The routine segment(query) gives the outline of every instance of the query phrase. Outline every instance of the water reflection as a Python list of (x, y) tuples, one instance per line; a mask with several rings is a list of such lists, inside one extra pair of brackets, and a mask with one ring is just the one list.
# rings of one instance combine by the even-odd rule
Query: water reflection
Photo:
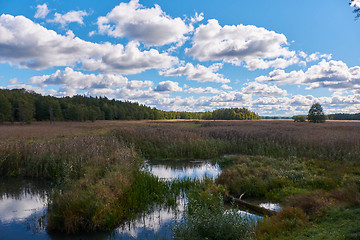
[(162, 206), (155, 206), (152, 211), (146, 213), (137, 219), (122, 226), (116, 230), (118, 236), (122, 239), (171, 239), (173, 235), (172, 234), (171, 228), (173, 225), (175, 220), (180, 220), (182, 216), (186, 202), (186, 197), (182, 197), (177, 200), (177, 208), (175, 209)]
[(42, 220), (46, 212), (47, 206), (48, 194), (51, 187), (50, 185), (39, 181), (28, 181), (17, 179), (1, 179), (0, 188), (0, 239), (48, 239)]
[(172, 180), (179, 179), (177, 180), (190, 179), (203, 179), (204, 177), (215, 178), (220, 174), (221, 170), (218, 164), (213, 164), (209, 161), (178, 161), (174, 162), (166, 161), (147, 161), (144, 165), (144, 169), (163, 180)]
[[(82, 239), (171, 239), (172, 235), (171, 228), (176, 220), (180, 220), (184, 211), (187, 200), (185, 196), (179, 196), (176, 209), (162, 206), (154, 206), (149, 210), (136, 219), (121, 226), (109, 233), (85, 234), (74, 236), (68, 236), (57, 234), (50, 234), (46, 232), (44, 226), (39, 224), (38, 219), (45, 214), (47, 210), (47, 206), (48, 196), (51, 190), (51, 186), (47, 183), (34, 181), (14, 180), (10, 180), (2, 179), (0, 185), (0, 239), (69, 239), (69, 240)], [(214, 179), (222, 172), (219, 166), (208, 161), (177, 162), (171, 161), (147, 161), (144, 166), (144, 170), (148, 171), (163, 180), (168, 181), (179, 179), (201, 179), (206, 176)], [(258, 205), (276, 211), (280, 209), (279, 205), (271, 203), (257, 203)], [(239, 214), (245, 215), (255, 220), (260, 217), (247, 212), (239, 210)]]
[(260, 203), (259, 206), (267, 209), (270, 210), (276, 211), (276, 212), (280, 210), (281, 208), (279, 204), (273, 203)]

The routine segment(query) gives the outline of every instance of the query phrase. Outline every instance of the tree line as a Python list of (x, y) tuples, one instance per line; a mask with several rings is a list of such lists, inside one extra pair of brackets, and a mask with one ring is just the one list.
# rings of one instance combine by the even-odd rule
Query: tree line
[(336, 114), (330, 114), (327, 116), (329, 120), (360, 120), (360, 113), (352, 114), (338, 113), (334, 113)]
[(43, 96), (37, 93), (23, 89), (0, 89), (0, 122), (15, 122), (30, 123), (33, 121), (74, 121), (117, 120), (149, 120), (172, 119), (183, 119), (232, 120), (245, 120), (260, 119), (260, 117), (255, 113), (243, 108), (220, 109), (212, 112), (188, 112), (164, 111), (149, 107), (141, 104), (128, 101), (121, 101), (104, 97), (91, 97), (80, 95), (59, 98), (51, 96)]

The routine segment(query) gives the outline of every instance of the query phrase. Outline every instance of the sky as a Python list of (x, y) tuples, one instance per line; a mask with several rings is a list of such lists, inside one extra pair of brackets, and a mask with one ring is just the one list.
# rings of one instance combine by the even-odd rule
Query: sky
[(267, 1), (229, 0), (215, 1), (195, 0), (158, 0), (103, 1), (87, 0), (20, 0), (0, 1), (0, 88), (9, 89), (22, 88), (46, 95), (59, 97), (79, 94), (89, 96), (105, 96), (111, 99), (136, 102), (163, 110), (186, 111), (210, 111), (221, 108), (244, 107), (263, 116), (290, 116), (298, 114), (306, 114), (313, 103), (318, 102), (322, 105), (325, 113), (360, 113), (360, 19), (356, 20), (353, 10), (360, 6), (360, 0), (349, 1), (329, 0), (325, 1), (315, 0), (290, 1), (281, 0)]

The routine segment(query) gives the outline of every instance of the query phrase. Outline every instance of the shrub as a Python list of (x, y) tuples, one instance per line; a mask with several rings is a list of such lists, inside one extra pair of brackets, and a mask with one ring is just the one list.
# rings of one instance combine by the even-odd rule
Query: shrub
[(293, 117), (294, 118), (294, 122), (305, 122), (306, 120), (306, 116), (302, 115), (298, 115)]

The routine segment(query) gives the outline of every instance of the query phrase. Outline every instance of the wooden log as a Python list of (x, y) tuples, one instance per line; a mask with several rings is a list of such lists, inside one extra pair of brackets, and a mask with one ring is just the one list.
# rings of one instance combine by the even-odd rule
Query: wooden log
[(248, 210), (253, 213), (262, 216), (271, 216), (277, 213), (275, 211), (264, 208), (257, 205), (252, 204), (237, 198), (230, 196), (226, 196), (225, 195), (224, 200), (227, 203), (231, 203), (235, 204), (244, 210)]

